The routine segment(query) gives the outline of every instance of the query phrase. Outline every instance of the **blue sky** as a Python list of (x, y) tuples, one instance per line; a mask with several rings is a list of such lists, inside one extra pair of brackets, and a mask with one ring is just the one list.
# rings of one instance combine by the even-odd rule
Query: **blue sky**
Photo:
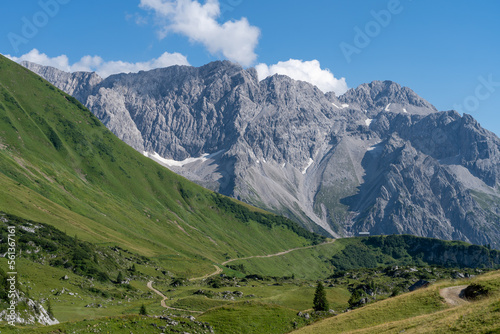
[[(460, 0), (455, 1), (395, 0), (306, 1), (220, 0), (169, 0), (26, 0), (6, 2), (0, 12), (0, 53), (21, 59), (39, 60), (66, 70), (92, 69), (106, 75), (120, 70), (127, 71), (151, 68), (177, 63), (199, 66), (218, 59), (229, 59), (245, 66), (258, 66), (262, 75), (283, 71), (314, 83), (324, 90), (342, 91), (373, 80), (392, 80), (410, 88), (442, 110), (456, 109), (473, 115), (486, 128), (500, 134), (500, 50), (500, 2), (491, 0), (476, 2)], [(26, 29), (27, 22), (34, 25), (37, 31)]]

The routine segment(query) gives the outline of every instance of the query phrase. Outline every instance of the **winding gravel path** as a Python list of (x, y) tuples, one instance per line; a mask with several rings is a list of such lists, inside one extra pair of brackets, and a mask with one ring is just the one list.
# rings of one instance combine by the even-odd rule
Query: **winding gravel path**
[(460, 296), (462, 292), (467, 286), (468, 285), (463, 285), (459, 286), (445, 288), (440, 290), (440, 294), (450, 306), (457, 306), (462, 305), (468, 303), (468, 301), (460, 297)]
[(321, 244), (303, 247), (300, 247), (284, 251), (278, 253), (265, 255), (253, 256), (242, 258), (237, 258), (228, 260), (222, 263), (222, 265), (225, 265), (232, 262), (240, 260), (246, 260), (256, 258), (267, 258), (279, 256), (284, 255), (290, 253), (294, 251), (312, 248), (317, 246), (334, 243), (336, 239), (332, 239), (332, 240), (325, 242)]
[(147, 283), (147, 287), (152, 291), (161, 297), (162, 297), (161, 304), (161, 306), (167, 309), (179, 311), (195, 313), (204, 313), (199, 311), (194, 311), (182, 309), (175, 308), (167, 306), (165, 302), (165, 301), (169, 299), (159, 291), (152, 286), (153, 282), (154, 281), (151, 281)]
[(220, 274), (223, 272), (223, 269), (219, 267), (216, 265), (213, 266), (216, 268), (216, 271), (212, 273), (205, 275), (201, 277), (193, 278), (189, 279), (189, 281), (203, 280), (204, 279)]
[[(239, 258), (231, 259), (220, 264), (225, 265), (232, 262), (240, 260), (246, 260), (256, 258), (267, 258), (281, 256), (298, 250), (309, 249), (314, 247), (332, 243), (336, 241), (333, 239), (328, 241), (321, 244), (295, 248), (273, 254), (254, 256), (247, 257), (243, 258)], [(161, 306), (165, 308), (173, 310), (189, 312), (198, 313), (204, 313), (199, 311), (193, 311), (181, 309), (174, 308), (167, 306), (165, 302), (168, 298), (159, 291), (152, 287), (153, 281), (147, 282), (147, 287), (152, 291), (161, 297), (162, 297)], [(221, 274), (224, 270), (215, 264), (216, 271), (208, 274), (201, 277), (193, 278), (189, 279), (189, 281), (203, 280), (204, 279)]]

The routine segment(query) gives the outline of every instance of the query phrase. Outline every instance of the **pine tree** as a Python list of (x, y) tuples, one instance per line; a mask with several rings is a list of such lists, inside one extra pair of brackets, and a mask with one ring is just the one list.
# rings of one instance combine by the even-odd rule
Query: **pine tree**
[(123, 280), (123, 275), (121, 271), (118, 273), (118, 275), (116, 280), (117, 284), (121, 284), (121, 283)]
[(146, 308), (144, 304), (142, 304), (140, 308), (139, 314), (141, 315), (145, 315), (143, 316), (147, 315), (147, 313)]
[(326, 296), (326, 292), (322, 283), (323, 282), (318, 282), (318, 284), (315, 293), (313, 303), (313, 309), (316, 311), (328, 311), (329, 309), (329, 305)]

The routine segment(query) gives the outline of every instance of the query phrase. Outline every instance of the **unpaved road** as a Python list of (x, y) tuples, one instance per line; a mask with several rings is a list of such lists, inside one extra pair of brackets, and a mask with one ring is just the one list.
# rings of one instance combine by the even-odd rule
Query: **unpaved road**
[[(287, 254), (294, 251), (311, 248), (322, 245), (332, 243), (336, 240), (334, 239), (331, 240), (323, 243), (322, 244), (303, 247), (300, 247), (288, 250), (273, 254), (264, 255), (247, 257), (243, 258), (237, 258), (228, 260), (222, 263), (221, 264), (221, 265), (225, 265), (232, 262), (240, 260), (246, 260), (256, 258), (267, 258), (279, 256)], [(221, 274), (224, 270), (216, 265), (213, 266), (216, 268), (216, 271), (212, 273), (206, 275), (202, 277), (192, 278), (188, 280), (192, 281), (201, 280), (214, 276)]]
[(460, 295), (462, 291), (463, 290), (468, 286), (467, 285), (463, 285), (459, 286), (445, 288), (440, 290), (440, 294), (450, 306), (457, 306), (462, 305), (467, 303), (469, 302), (461, 298)]
[(215, 276), (222, 273), (223, 271), (223, 269), (215, 265), (214, 266), (216, 269), (216, 271), (214, 272), (201, 277), (196, 278), (192, 278), (188, 280), (191, 281), (202, 280), (210, 277)]
[(153, 281), (151, 281), (147, 283), (147, 287), (158, 295), (163, 298), (161, 302), (161, 306), (165, 308), (170, 308), (166, 305), (165, 300), (166, 300), (169, 298), (165, 296), (159, 291), (154, 288), (153, 289), (152, 283), (153, 285)]
[(165, 301), (169, 299), (159, 291), (152, 286), (153, 282), (154, 281), (151, 281), (147, 283), (147, 287), (152, 291), (161, 297), (162, 297), (161, 306), (167, 309), (179, 311), (195, 313), (204, 313), (199, 311), (194, 311), (182, 309), (174, 308), (167, 306), (165, 302)]
[[(254, 256), (243, 258), (238, 258), (227, 260), (220, 265), (225, 265), (232, 262), (239, 260), (246, 260), (256, 258), (266, 258), (275, 257), (287, 254), (298, 250), (307, 249), (335, 242), (335, 238), (331, 240), (323, 243), (322, 244), (296, 248), (288, 250), (273, 254)], [(204, 312), (186, 310), (174, 308), (167, 306), (165, 302), (168, 298), (159, 291), (152, 287), (153, 281), (147, 282), (147, 287), (161, 297), (162, 297), (161, 306), (168, 309), (182, 311), (198, 313), (202, 313)], [(201, 277), (193, 278), (189, 279), (189, 281), (203, 280), (204, 279), (221, 274), (224, 270), (216, 265), (214, 265), (216, 271)]]
[(335, 238), (331, 240), (323, 243), (322, 244), (303, 247), (300, 247), (277, 253), (273, 254), (264, 255), (247, 257), (243, 258), (237, 258), (228, 260), (222, 263), (222, 265), (225, 265), (232, 262), (240, 260), (246, 260), (256, 258), (267, 258), (279, 256), (284, 255), (290, 253), (294, 251), (312, 248), (315, 247), (322, 245), (329, 244), (335, 242)]

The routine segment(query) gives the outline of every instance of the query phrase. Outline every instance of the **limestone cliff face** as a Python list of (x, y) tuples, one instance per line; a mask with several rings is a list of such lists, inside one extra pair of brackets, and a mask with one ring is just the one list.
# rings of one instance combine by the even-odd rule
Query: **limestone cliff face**
[(54, 69), (26, 63), (24, 65), (80, 100), (118, 137), (178, 173), (209, 188), (272, 211), (287, 215), (313, 230), (337, 236), (349, 236), (365, 230), (374, 234), (406, 233), (445, 239), (457, 239), (500, 247), (500, 194), (498, 187), (500, 180), (500, 141), (496, 135), (484, 129), (469, 115), (461, 116), (454, 111), (441, 112), (410, 89), (389, 81), (364, 84), (338, 97), (331, 93), (325, 94), (312, 85), (278, 75), (259, 81), (255, 69), (245, 69), (226, 61), (211, 63), (202, 67), (177, 66), (134, 74), (114, 75), (104, 80), (93, 73), (65, 73)]

